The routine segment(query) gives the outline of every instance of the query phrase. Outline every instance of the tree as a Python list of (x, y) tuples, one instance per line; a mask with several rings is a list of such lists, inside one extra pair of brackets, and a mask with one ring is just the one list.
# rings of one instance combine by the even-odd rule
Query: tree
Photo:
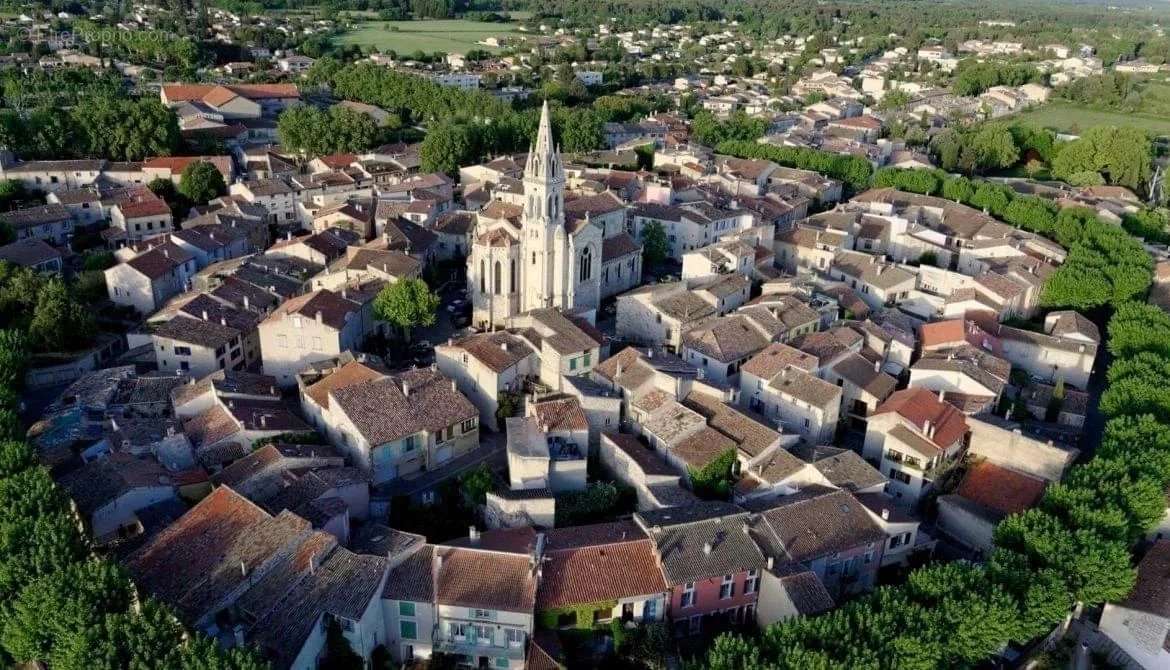
[(472, 507), (484, 504), (487, 493), (493, 490), (495, 486), (495, 478), (487, 464), (482, 464), (466, 473), (459, 478), (459, 489), (467, 506)]
[(1136, 190), (1144, 188), (1150, 177), (1153, 149), (1148, 135), (1137, 127), (1125, 127), (1099, 126), (1086, 131), (1080, 138), (1062, 145), (1052, 162), (1053, 172), (1057, 178), (1085, 182), (1095, 172), (1104, 183), (1120, 185)]
[(652, 221), (643, 226), (641, 233), (641, 238), (643, 245), (643, 255), (646, 266), (651, 267), (656, 267), (668, 257), (670, 250), (669, 244), (665, 230), (661, 223)]
[(227, 188), (222, 175), (215, 165), (206, 161), (199, 161), (188, 164), (183, 170), (177, 191), (194, 203), (201, 204), (226, 194)]
[(420, 147), (420, 159), (422, 169), (427, 172), (441, 172), (449, 174), (456, 174), (460, 166), (467, 164), (474, 155), (475, 137), (469, 126), (461, 122), (448, 121), (442, 122), (429, 129)]
[(51, 279), (40, 289), (34, 314), (29, 326), (29, 335), (36, 348), (42, 351), (69, 351), (78, 349), (87, 345), (96, 331), (92, 314), (74, 299), (63, 281), (59, 279)]
[(402, 279), (384, 287), (374, 300), (374, 312), (377, 318), (401, 327), (405, 338), (409, 341), (410, 329), (416, 326), (430, 326), (434, 324), (436, 312), (440, 302), (439, 296), (431, 292), (425, 281), (418, 279)]
[(321, 670), (364, 670), (365, 665), (361, 656), (354, 652), (348, 640), (345, 636), (337, 619), (330, 617), (326, 629), (326, 643), (325, 656), (320, 665)]

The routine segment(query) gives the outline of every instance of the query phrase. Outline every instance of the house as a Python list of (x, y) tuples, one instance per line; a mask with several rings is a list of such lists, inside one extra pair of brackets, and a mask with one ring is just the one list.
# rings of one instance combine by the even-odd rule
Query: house
[(149, 506), (176, 499), (176, 485), (168, 472), (153, 456), (137, 457), (123, 453), (112, 453), (82, 465), (57, 480), (71, 497), (88, 529), (99, 544), (120, 533), (128, 533), (137, 522), (136, 513)]
[(372, 315), (372, 296), (357, 296), (344, 290), (337, 292), (326, 289), (321, 289), (286, 300), (258, 325), (264, 372), (276, 378), (281, 386), (289, 387), (295, 384), (295, 375), (312, 363), (337, 356), (345, 351), (358, 348), (361, 342), (379, 327)]
[(380, 594), (386, 581), (387, 558), (355, 554), (340, 546), (331, 534), (313, 530), (306, 520), (285, 510), (274, 517), (225, 486), (220, 487), (130, 555), (126, 566), (141, 590), (171, 606), (182, 623), (211, 635), (233, 635), (242, 642), (256, 645), (277, 669), (311, 669), (325, 652), (326, 626), (337, 620), (351, 649), (363, 659), (370, 659), (375, 648), (386, 641)]
[(935, 478), (956, 462), (968, 446), (969, 427), (963, 413), (931, 391), (920, 388), (909, 388), (895, 392), (870, 415), (867, 423), (862, 456), (891, 479), (886, 489), (902, 506), (911, 507), (930, 489)]
[(749, 359), (740, 369), (740, 402), (749, 409), (774, 420), (786, 431), (800, 435), (803, 440), (812, 444), (830, 444), (836, 431), (842, 400), (842, 388), (815, 376), (816, 361), (812, 356), (782, 343), (773, 343)]
[(897, 380), (881, 370), (882, 360), (872, 361), (859, 353), (851, 352), (846, 354), (829, 368), (825, 378), (841, 388), (842, 416), (848, 417), (854, 425), (861, 425), (880, 404), (895, 391)]
[(295, 84), (235, 84), (226, 86), (210, 84), (163, 84), (160, 89), (160, 98), (163, 105), (174, 108), (188, 105), (197, 110), (216, 115), (224, 120), (245, 119), (257, 119), (263, 116), (274, 117), (285, 108), (300, 103), (299, 90)]
[(175, 311), (160, 321), (152, 320), (149, 327), (156, 363), (160, 370), (180, 372), (200, 379), (216, 370), (230, 369), (239, 371), (260, 362), (260, 346), (257, 330), (261, 315), (251, 311), (240, 309), (228, 301), (205, 293), (198, 293), (185, 300), (181, 305), (172, 305)]
[(556, 308), (541, 308), (508, 318), (507, 327), (521, 337), (534, 350), (538, 352), (540, 382), (553, 390), (562, 390), (564, 377), (588, 375), (600, 359), (603, 336), (584, 318), (566, 315)]
[(303, 73), (309, 70), (315, 61), (314, 59), (302, 55), (291, 54), (277, 60), (277, 64), (281, 71), (292, 73)]
[(925, 388), (946, 395), (948, 399), (969, 414), (983, 411), (994, 411), (1009, 381), (1011, 364), (989, 352), (965, 343), (957, 347), (926, 352), (910, 369), (910, 386)]
[(74, 221), (68, 209), (59, 204), (50, 204), (0, 213), (0, 222), (10, 227), (18, 240), (36, 239), (58, 246), (67, 245), (71, 240), (74, 230)]
[(681, 486), (679, 474), (665, 459), (634, 435), (612, 432), (602, 433), (598, 450), (599, 460), (611, 476), (634, 489), (637, 496), (639, 511), (651, 510), (692, 504), (698, 500), (691, 492)]
[(855, 493), (856, 498), (864, 505), (871, 518), (884, 532), (887, 539), (882, 553), (881, 566), (898, 565), (907, 565), (911, 559), (932, 551), (936, 543), (930, 536), (920, 530), (920, 522), (918, 518), (897, 505), (895, 500), (885, 493), (872, 491)]
[(377, 484), (418, 472), (435, 470), (451, 460), (467, 453), (479, 446), (479, 413), (476, 407), (458, 391), (454, 382), (436, 371), (424, 368), (386, 375), (372, 381), (362, 381), (355, 377), (355, 383), (331, 388), (328, 394), (328, 408), (322, 412), (322, 421), (335, 447), (350, 458), (353, 463), (371, 475), (373, 483)]
[(184, 383), (171, 390), (171, 402), (174, 416), (179, 419), (189, 419), (217, 405), (220, 401), (233, 399), (257, 401), (270, 401), (280, 399), (280, 394), (272, 377), (251, 372), (219, 369), (201, 378), (187, 377)]
[(179, 246), (169, 242), (165, 242), (134, 256), (103, 271), (110, 300), (116, 304), (131, 307), (143, 314), (151, 314), (171, 298), (186, 290), (197, 269), (194, 255)]
[(174, 228), (174, 219), (170, 208), (164, 200), (147, 191), (129, 196), (116, 202), (110, 210), (111, 227), (121, 231), (125, 239), (130, 241), (145, 240), (172, 232)]
[(1054, 311), (1045, 316), (1043, 333), (1002, 325), (994, 331), (1001, 340), (1003, 357), (1013, 365), (1023, 369), (1039, 380), (1055, 383), (1061, 380), (1082, 390), (1086, 389), (1101, 339), (1098, 327), (1079, 313), (1072, 311)]
[(300, 433), (311, 432), (311, 427), (306, 424), (279, 400), (240, 400), (217, 397), (215, 404), (184, 422), (183, 429), (195, 450), (195, 460), (207, 470), (217, 470), (250, 452), (257, 441), (288, 433)]
[(1170, 571), (1170, 540), (1158, 540), (1138, 563), (1136, 581), (1133, 589), (1127, 597), (1116, 602), (1106, 603), (1103, 607), (1097, 629), (1128, 655), (1135, 665), (1145, 668), (1160, 668), (1170, 666), (1170, 650), (1166, 650), (1165, 641), (1170, 629), (1170, 604), (1165, 597)]
[(585, 490), (587, 477), (586, 462), (589, 451), (588, 433), (589, 427), (584, 414), (575, 397), (554, 399), (527, 404), (525, 416), (505, 419), (507, 434), (506, 447), (510, 487), (514, 490), (543, 489), (554, 493)]
[(684, 360), (703, 371), (707, 377), (717, 382), (730, 382), (738, 373), (740, 366), (752, 356), (766, 347), (770, 340), (757, 329), (747, 317), (741, 314), (734, 314), (712, 320), (701, 326), (684, 334), (681, 341), (681, 355)]
[(658, 565), (655, 545), (635, 522), (628, 520), (551, 530), (546, 535), (535, 607), (536, 622), (543, 628), (569, 628), (586, 629), (609, 625), (613, 620), (622, 624), (659, 622), (665, 617), (668, 586)]
[[(418, 541), (411, 541), (409, 547), (396, 553), (404, 554), (390, 570), (381, 595), (386, 630), (387, 648), (392, 658), (397, 662), (408, 663), (416, 659), (427, 659), (432, 655), (434, 629), (436, 618), (434, 579), (435, 546), (423, 542), (421, 537), (414, 536)], [(395, 531), (388, 537), (399, 538), (405, 535)]]
[(845, 233), (834, 230), (825, 230), (810, 226), (797, 225), (785, 231), (778, 232), (773, 240), (777, 266), (790, 273), (805, 272), (818, 272), (827, 274), (838, 250), (842, 249), (848, 238)]
[(19, 240), (0, 246), (0, 261), (6, 262), (19, 267), (24, 267), (43, 274), (60, 274), (62, 269), (62, 254), (54, 247), (37, 238), (29, 238)]
[(1047, 482), (1041, 478), (1007, 468), (988, 461), (974, 463), (966, 472), (955, 493), (939, 496), (937, 528), (963, 545), (986, 555), (994, 549), (994, 529), (1006, 516), (1022, 513), (1037, 504), (1043, 495)]
[(858, 293), (859, 297), (874, 309), (884, 306), (893, 306), (907, 297), (910, 291), (916, 289), (916, 275), (900, 267), (885, 262), (877, 256), (842, 249), (835, 255), (828, 273), (833, 278), (843, 282)]
[(664, 346), (673, 351), (680, 351), (683, 334), (717, 315), (716, 307), (697, 293), (688, 290), (684, 281), (640, 286), (617, 297), (616, 332), (620, 338), (643, 345)]
[(818, 577), (810, 570), (795, 569), (789, 566), (775, 565), (762, 572), (755, 623), (762, 628), (798, 616), (813, 616), (826, 612), (835, 606), (833, 598)]
[(538, 375), (539, 364), (537, 351), (522, 338), (505, 330), (486, 333), (476, 333), (435, 347), (435, 364), (442, 373), (455, 381), (460, 391), (479, 409), (481, 425), (497, 431), (502, 427), (497, 418), (501, 403), (514, 404), (526, 378)]
[(530, 528), (470, 532), (468, 538), (435, 547), (433, 560), (435, 619), (433, 642), (434, 651), (471, 658), (475, 667), (523, 668), (529, 639), (533, 633), (540, 553), (537, 534)]
[(738, 507), (728, 503), (709, 501), (686, 506), (639, 512), (633, 518), (654, 544), (663, 576), (669, 589), (667, 615), (678, 635), (695, 635), (717, 623), (754, 622), (761, 572), (769, 563), (746, 529), (750, 514)]
[(794, 564), (813, 572), (829, 592), (837, 597), (865, 592), (876, 586), (876, 579), (886, 538), (884, 533), (853, 494), (844, 490), (812, 486), (795, 494), (777, 499), (755, 509), (757, 515), (750, 524), (765, 555), (772, 559), (774, 564)]

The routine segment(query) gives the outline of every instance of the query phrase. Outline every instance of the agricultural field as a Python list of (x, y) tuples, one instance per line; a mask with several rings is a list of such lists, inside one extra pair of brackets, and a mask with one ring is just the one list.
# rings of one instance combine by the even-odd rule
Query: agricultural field
[(489, 23), (457, 19), (445, 20), (397, 21), (369, 21), (345, 33), (338, 39), (339, 43), (374, 47), (383, 52), (393, 50), (398, 53), (409, 53), (419, 50), (430, 53), (435, 51), (463, 53), (471, 49), (481, 49), (492, 51), (497, 50), (477, 43), (491, 36), (502, 38), (517, 33), (517, 23)]
[(1134, 112), (1097, 108), (1059, 100), (1019, 114), (1016, 118), (1060, 131), (1075, 133), (1095, 126), (1106, 125), (1139, 127), (1157, 136), (1170, 136), (1170, 83), (1151, 83), (1142, 90), (1142, 101)]

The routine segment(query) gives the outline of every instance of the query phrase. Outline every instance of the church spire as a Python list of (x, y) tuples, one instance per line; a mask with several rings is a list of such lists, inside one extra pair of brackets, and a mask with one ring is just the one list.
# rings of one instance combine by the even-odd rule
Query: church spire
[(543, 103), (536, 142), (530, 149), (525, 172), (525, 176), (529, 178), (538, 178), (544, 181), (551, 181), (561, 177), (561, 167), (559, 157), (552, 138), (551, 124), (549, 107), (547, 99)]

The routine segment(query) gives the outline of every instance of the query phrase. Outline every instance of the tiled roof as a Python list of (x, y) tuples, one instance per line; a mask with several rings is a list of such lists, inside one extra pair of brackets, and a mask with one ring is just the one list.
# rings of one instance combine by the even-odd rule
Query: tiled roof
[(851, 353), (834, 365), (833, 372), (863, 390), (881, 400), (885, 399), (896, 388), (897, 380), (885, 373), (879, 370), (880, 364), (870, 363), (867, 359), (856, 353)]
[(535, 605), (537, 582), (530, 556), (472, 549), (438, 546), (435, 550), (441, 561), (436, 571), (437, 577), (435, 602), (441, 605), (501, 610), (515, 612), (531, 612)]
[(888, 479), (855, 452), (850, 450), (840, 449), (836, 453), (824, 456), (814, 461), (813, 465), (833, 486), (855, 492), (882, 484)]
[(890, 412), (895, 412), (922, 431), (928, 421), (933, 432), (932, 440), (939, 448), (945, 448), (963, 437), (968, 428), (962, 413), (952, 406), (940, 400), (937, 394), (924, 388), (913, 387), (895, 392), (875, 410), (874, 415)]
[(884, 541), (886, 535), (871, 518), (860, 502), (849, 491), (810, 487), (796, 494), (779, 498), (771, 509), (761, 510), (756, 527), (764, 550), (777, 558), (802, 563), (844, 550)]
[(83, 465), (60, 478), (59, 483), (69, 494), (83, 515), (91, 515), (103, 506), (114, 501), (122, 495), (138, 488), (171, 487), (172, 482), (167, 472), (154, 457), (139, 458), (121, 453), (115, 453)]
[(817, 377), (813, 374), (797, 368), (789, 368), (770, 378), (768, 387), (819, 408), (824, 408), (840, 402), (842, 391), (837, 386)]
[(496, 331), (494, 332), (472, 334), (454, 341), (448, 346), (462, 350), (496, 373), (501, 373), (536, 352), (522, 339), (506, 331)]
[(561, 398), (534, 403), (530, 405), (532, 411), (538, 423), (546, 432), (557, 431), (583, 431), (588, 430), (589, 426), (584, 412), (581, 407), (580, 403), (576, 397)]
[(1044, 480), (997, 465), (988, 460), (971, 466), (960, 484), (957, 492), (960, 496), (1006, 515), (1021, 513), (1035, 505), (1043, 495), (1046, 485)]
[(714, 396), (699, 392), (692, 392), (683, 400), (684, 405), (704, 417), (708, 425), (734, 441), (739, 448), (752, 457), (758, 456), (778, 442), (780, 434), (746, 413), (731, 407)]
[[(580, 529), (551, 530), (548, 535), (549, 548), (545, 551), (541, 579), (537, 595), (536, 608), (541, 610), (655, 594), (667, 591), (668, 587), (658, 566), (653, 543), (633, 524), (619, 522)], [(603, 537), (590, 544), (575, 543), (571, 548), (558, 548), (558, 534), (563, 532), (574, 536), (584, 532), (595, 532)], [(637, 529), (637, 534), (629, 533)]]
[(1163, 539), (1155, 542), (1138, 564), (1137, 578), (1133, 591), (1119, 604), (1131, 609), (1155, 615), (1165, 619), (1170, 617), (1170, 540)]
[(606, 262), (624, 257), (628, 255), (641, 252), (643, 246), (627, 233), (623, 232), (617, 235), (605, 238), (602, 247), (602, 261)]
[(748, 513), (730, 503), (712, 502), (701, 502), (693, 505), (638, 513), (635, 517), (656, 545), (666, 582), (671, 586), (765, 567), (766, 559), (748, 532)]
[(431, 602), (434, 596), (432, 567), (435, 548), (431, 545), (426, 545), (405, 559), (391, 570), (382, 593), (382, 598), (390, 600), (402, 600), (416, 602)]
[(683, 346), (723, 363), (733, 363), (765, 348), (770, 343), (743, 316), (733, 315), (717, 319), (685, 334), (682, 339)]
[(420, 368), (403, 372), (367, 383), (332, 390), (333, 399), (371, 445), (378, 445), (397, 440), (424, 430), (433, 433), (458, 423), (478, 416), (478, 409), (454, 387), (454, 383), (440, 373), (426, 368)]
[(772, 343), (747, 361), (741, 366), (741, 370), (766, 380), (771, 379), (787, 368), (792, 367), (809, 372), (816, 370), (817, 362), (815, 358), (808, 354), (783, 343)]
[(315, 319), (319, 313), (323, 323), (336, 330), (343, 329), (352, 315), (356, 315), (360, 307), (358, 303), (327, 289), (322, 289), (292, 298), (283, 303), (266, 318), (265, 323), (275, 322), (287, 314), (291, 315), (295, 314), (310, 319)]

